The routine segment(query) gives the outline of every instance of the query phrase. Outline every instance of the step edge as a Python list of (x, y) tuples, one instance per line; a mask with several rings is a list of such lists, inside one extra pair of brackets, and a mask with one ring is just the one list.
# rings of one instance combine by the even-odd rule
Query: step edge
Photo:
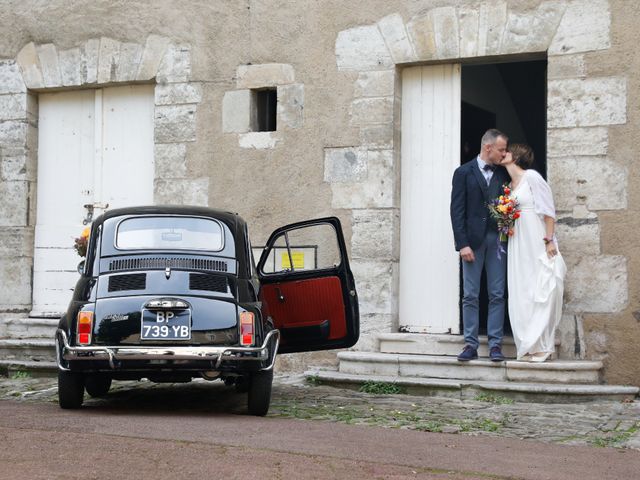
[(30, 347), (55, 348), (55, 339), (45, 339), (37, 337), (36, 338), (16, 339), (0, 339), (0, 348), (11, 348)]
[(613, 385), (573, 384), (514, 382), (477, 381), (460, 379), (446, 379), (415, 377), (372, 375), (346, 374), (341, 372), (322, 370), (310, 370), (304, 373), (305, 376), (338, 381), (355, 381), (359, 382), (370, 381), (387, 381), (401, 385), (414, 386), (436, 386), (445, 382), (450, 385), (460, 385), (460, 387), (477, 387), (485, 389), (535, 393), (551, 393), (581, 395), (615, 394), (624, 395), (637, 395), (640, 391), (640, 387)]
[(413, 364), (438, 364), (480, 366), (501, 366), (517, 370), (534, 370), (557, 371), (569, 370), (572, 371), (583, 371), (598, 370), (602, 369), (603, 365), (601, 361), (577, 360), (556, 360), (538, 363), (530, 362), (522, 362), (511, 358), (501, 362), (494, 362), (488, 359), (480, 359), (463, 362), (458, 361), (455, 356), (443, 355), (407, 354), (372, 352), (346, 351), (337, 353), (339, 361), (362, 362), (369, 361), (374, 363), (397, 362), (401, 362)]

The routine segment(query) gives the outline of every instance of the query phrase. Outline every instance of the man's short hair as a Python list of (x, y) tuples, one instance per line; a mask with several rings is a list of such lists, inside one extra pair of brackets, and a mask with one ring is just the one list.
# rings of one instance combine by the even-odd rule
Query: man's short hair
[(491, 145), (495, 144), (498, 137), (503, 137), (508, 143), (508, 138), (506, 134), (505, 134), (499, 130), (495, 129), (489, 129), (483, 134), (481, 141), (481, 147), (487, 144)]

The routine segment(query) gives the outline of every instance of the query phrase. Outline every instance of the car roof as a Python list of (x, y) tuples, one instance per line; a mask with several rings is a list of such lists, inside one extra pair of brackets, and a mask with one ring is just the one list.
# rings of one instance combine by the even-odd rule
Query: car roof
[(98, 217), (95, 221), (97, 225), (109, 219), (122, 216), (149, 215), (178, 215), (201, 216), (214, 218), (222, 221), (231, 226), (246, 223), (237, 213), (200, 206), (180, 205), (156, 205), (152, 206), (134, 206), (110, 210)]

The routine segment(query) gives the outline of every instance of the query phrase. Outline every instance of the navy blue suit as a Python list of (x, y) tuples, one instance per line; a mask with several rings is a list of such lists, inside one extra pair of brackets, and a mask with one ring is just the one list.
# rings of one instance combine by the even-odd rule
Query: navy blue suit
[[(486, 269), (489, 300), (487, 324), (489, 347), (500, 347), (502, 342), (504, 317), (507, 255), (503, 253), (498, 257), (498, 235), (496, 221), (490, 216), (487, 204), (502, 193), (502, 185), (509, 182), (509, 177), (505, 169), (501, 167), (496, 168), (488, 186), (485, 178), (478, 165), (476, 158), (457, 168), (453, 175), (450, 211), (456, 251), (468, 246), (474, 251), (475, 262), (462, 261), (463, 273), (463, 320), (465, 343), (477, 349), (479, 344), (478, 336), (479, 322), (479, 296), (482, 271)], [(502, 248), (506, 249), (506, 244), (502, 244)]]
[(475, 250), (482, 244), (488, 229), (497, 230), (497, 225), (490, 216), (486, 205), (502, 193), (501, 186), (511, 181), (504, 167), (497, 167), (488, 186), (484, 177), (478, 166), (476, 158), (462, 165), (455, 170), (452, 182), (452, 191), (450, 211), (456, 250), (458, 251), (467, 245)]

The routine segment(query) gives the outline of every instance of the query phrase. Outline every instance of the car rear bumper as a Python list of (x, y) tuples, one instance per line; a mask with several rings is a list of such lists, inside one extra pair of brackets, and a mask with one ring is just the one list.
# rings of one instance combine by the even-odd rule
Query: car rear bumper
[(73, 346), (69, 345), (67, 334), (61, 329), (56, 331), (56, 359), (59, 370), (70, 371), (69, 362), (107, 361), (111, 369), (117, 370), (122, 362), (139, 360), (196, 361), (211, 361), (214, 369), (219, 369), (223, 362), (268, 362), (268, 365), (259, 370), (272, 370), (279, 344), (280, 334), (279, 330), (271, 330), (266, 336), (262, 345), (258, 347), (199, 346), (170, 346), (166, 347), (156, 346)]

